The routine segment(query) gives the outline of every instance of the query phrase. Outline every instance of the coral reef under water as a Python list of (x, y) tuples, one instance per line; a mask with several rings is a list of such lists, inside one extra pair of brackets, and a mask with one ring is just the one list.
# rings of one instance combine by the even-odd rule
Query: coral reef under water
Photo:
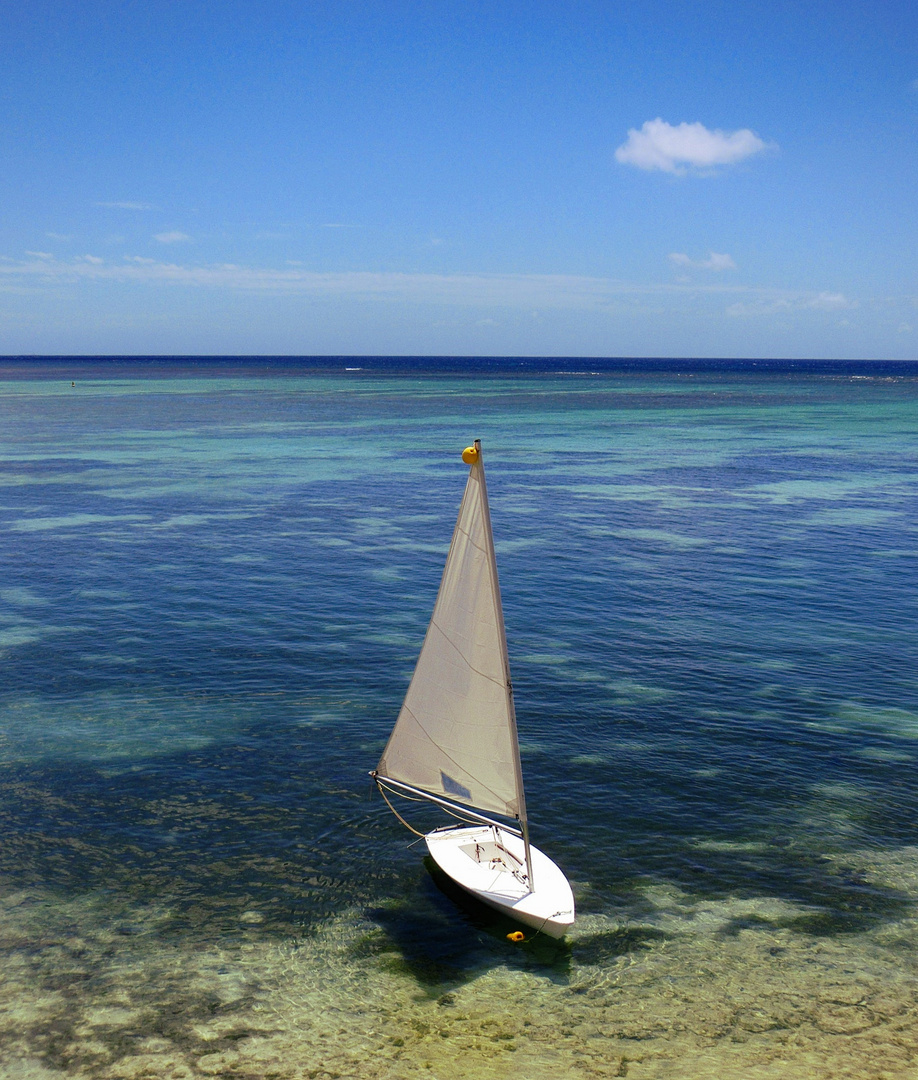
[[(567, 943), (510, 944), (444, 908), (445, 922), (430, 931), (442, 939), (427, 949), (423, 933), (399, 934), (400, 909), (352, 910), (321, 922), (301, 936), (257, 910), (211, 902), (196, 925), (186, 909), (176, 924), (167, 898), (147, 905), (105, 894), (63, 900), (34, 890), (4, 891), (0, 905), (0, 948), (4, 957), (0, 994), (0, 1040), (5, 1048), (0, 1074), (5, 1080), (129, 1080), (223, 1076), (293, 1080), (343, 1077), (487, 1080), (512, 1074), (530, 1079), (608, 1077), (744, 1080), (748, 1077), (893, 1078), (914, 1076), (918, 1054), (918, 911), (856, 932), (835, 932), (798, 905), (774, 899), (695, 900), (672, 887), (648, 885), (640, 900), (651, 919), (611, 921), (606, 915), (583, 915)], [(846, 855), (844, 871), (878, 887), (899, 889), (918, 899), (918, 849)]]

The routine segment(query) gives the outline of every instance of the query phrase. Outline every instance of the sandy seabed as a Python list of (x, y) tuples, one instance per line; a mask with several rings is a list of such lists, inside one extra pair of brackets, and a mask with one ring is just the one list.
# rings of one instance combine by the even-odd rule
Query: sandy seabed
[[(767, 898), (696, 902), (672, 888), (647, 884), (655, 918), (637, 923), (592, 914), (579, 918), (565, 963), (541, 962), (536, 942), (514, 947), (495, 938), (492, 962), (452, 980), (407, 961), (403, 950), (379, 921), (357, 909), (324, 922), (316, 932), (301, 938), (279, 935), (258, 910), (236, 911), (234, 932), (209, 935), (205, 912), (197, 932), (170, 933), (169, 903), (139, 904), (105, 894), (63, 901), (34, 891), (3, 891), (0, 906), (0, 1038), (3, 1080), (233, 1077), (272, 1080), (349, 1077), (467, 1080), (613, 1077), (741, 1080), (918, 1078), (918, 912), (856, 933), (807, 933), (807, 912), (785, 901)], [(858, 871), (865, 879), (918, 897), (918, 848), (862, 854)], [(513, 948), (530, 949), (529, 963), (521, 965)]]

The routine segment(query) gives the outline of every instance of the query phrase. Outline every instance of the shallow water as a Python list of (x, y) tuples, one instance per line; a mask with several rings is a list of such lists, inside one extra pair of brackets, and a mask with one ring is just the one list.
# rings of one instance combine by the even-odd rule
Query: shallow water
[[(918, 832), (914, 822), (918, 749), (918, 377), (847, 372), (617, 370), (597, 373), (396, 371), (288, 364), (9, 365), (2, 371), (0, 682), (0, 1036), (2, 1077), (499, 1077), (867, 1077), (918, 1076)], [(570, 875), (580, 916), (566, 943), (506, 941), (507, 923), (446, 896), (367, 781), (398, 710), (428, 619), (466, 473), (457, 453), (476, 436), (484, 443), (534, 838)]]

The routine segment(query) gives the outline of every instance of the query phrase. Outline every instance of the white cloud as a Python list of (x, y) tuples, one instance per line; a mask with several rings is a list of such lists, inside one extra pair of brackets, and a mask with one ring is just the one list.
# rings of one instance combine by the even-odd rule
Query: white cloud
[(912, 332), (913, 328), (910, 324), (906, 322), (902, 322), (898, 328), (898, 333), (906, 334)]
[(62, 234), (51, 231), (47, 231), (45, 234), (48, 238), (59, 241), (68, 241), (72, 239), (72, 236), (67, 234)]
[(25, 254), (33, 258), (48, 260), (55, 258), (52, 253), (37, 251), (26, 250)]
[(88, 254), (80, 257), (80, 261), (84, 262), (93, 266), (103, 265), (104, 261), (102, 258)]
[(670, 253), (668, 257), (671, 263), (676, 266), (698, 269), (715, 271), (734, 270), (738, 268), (729, 254), (710, 252), (708, 258), (703, 260), (693, 260), (685, 253)]
[(142, 211), (153, 210), (157, 208), (151, 204), (133, 201), (98, 201), (95, 205), (100, 207)]
[(822, 310), (837, 310), (856, 306), (855, 302), (848, 300), (842, 293), (831, 293), (823, 291), (809, 300), (807, 306)]
[(646, 170), (658, 170), (680, 175), (687, 171), (687, 167), (697, 170), (709, 170), (719, 166), (735, 164), (768, 148), (767, 144), (748, 128), (730, 132), (708, 129), (700, 123), (680, 123), (676, 127), (658, 118), (644, 123), (641, 130), (629, 129), (627, 141), (614, 152), (617, 161)]
[(168, 244), (186, 242), (191, 239), (188, 235), (180, 231), (170, 231), (156, 234), (154, 238), (161, 243)]

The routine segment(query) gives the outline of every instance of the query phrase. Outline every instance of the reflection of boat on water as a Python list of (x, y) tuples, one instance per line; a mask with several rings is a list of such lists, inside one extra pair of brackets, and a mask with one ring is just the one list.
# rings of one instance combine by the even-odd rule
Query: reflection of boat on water
[[(433, 614), (406, 698), (374, 776), (388, 803), (388, 792), (433, 803), (462, 822), (437, 828), (423, 836), (432, 858), (453, 881), (486, 904), (554, 937), (561, 937), (574, 920), (574, 901), (568, 880), (548, 856), (530, 843), (505, 633), (480, 442), (462, 452), (470, 470)], [(516, 821), (515, 827), (485, 815), (494, 814)]]

